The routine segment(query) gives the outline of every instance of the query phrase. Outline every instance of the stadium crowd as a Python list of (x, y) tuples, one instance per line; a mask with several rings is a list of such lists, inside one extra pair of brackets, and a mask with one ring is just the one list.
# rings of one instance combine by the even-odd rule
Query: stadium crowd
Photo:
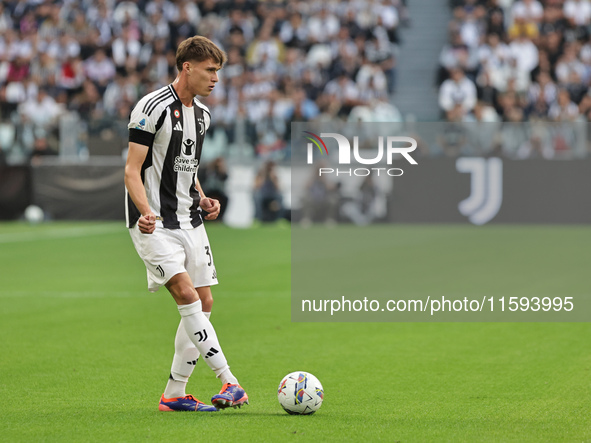
[(126, 141), (126, 125), (131, 108), (139, 97), (172, 81), (176, 75), (175, 50), (180, 41), (194, 34), (206, 35), (228, 53), (228, 62), (222, 73), (220, 82), (206, 102), (213, 112), (214, 132), (221, 129), (229, 144), (242, 136), (258, 157), (282, 159), (289, 155), (290, 120), (306, 121), (317, 119), (373, 119), (376, 112), (385, 117), (397, 112), (388, 99), (396, 88), (396, 52), (399, 41), (398, 28), (409, 18), (404, 0), (360, 0), (313, 2), (301, 0), (256, 1), (252, 0), (62, 0), (13, 0), (0, 3), (0, 147), (16, 158), (42, 155), (57, 151), (61, 116), (74, 114), (77, 118), (68, 128), (79, 130), (78, 149), (83, 149), (89, 138), (110, 133), (112, 138)]
[(439, 77), (439, 104), (447, 121), (503, 121), (508, 122), (541, 121), (562, 122), (591, 120), (591, 32), (591, 3), (586, 0), (450, 0), (453, 11), (453, 18), (449, 25), (450, 40), (441, 51)]

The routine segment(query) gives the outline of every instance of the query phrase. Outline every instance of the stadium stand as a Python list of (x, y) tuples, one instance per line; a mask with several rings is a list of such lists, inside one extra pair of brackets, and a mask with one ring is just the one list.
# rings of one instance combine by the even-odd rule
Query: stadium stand
[[(559, 122), (588, 120), (590, 101), (588, 87), (591, 76), (591, 47), (589, 29), (591, 21), (591, 4), (586, 0), (469, 0), (450, 1), (454, 16), (449, 24), (449, 41), (440, 54), (440, 68), (438, 80), (441, 87), (440, 104), (447, 120), (454, 120), (453, 110), (449, 108), (449, 100), (445, 100), (451, 85), (460, 85), (448, 78), (453, 70), (463, 70), (467, 79), (475, 86), (480, 108), (486, 108), (486, 119), (493, 121), (522, 121), (539, 120)], [(469, 112), (463, 118), (469, 120), (475, 118), (475, 112)], [(474, 111), (474, 102), (469, 111)]]
[(2, 2), (0, 10), (0, 142), (9, 163), (28, 162), (37, 146), (48, 146), (47, 152), (68, 152), (80, 157), (100, 155), (121, 155), (126, 145), (126, 120), (137, 97), (171, 82), (175, 78), (174, 51), (180, 41), (195, 33), (207, 36), (226, 50), (229, 60), (218, 86), (206, 102), (215, 114), (211, 131), (213, 152), (221, 145), (244, 144), (251, 158), (282, 160), (289, 158), (290, 120), (308, 121), (314, 119), (371, 120), (376, 118), (374, 108), (387, 115), (399, 115), (390, 98), (396, 88), (396, 56), (400, 39), (399, 27), (410, 20), (404, 0), (361, 0), (314, 2), (296, 0), (257, 2), (250, 0), (150, 0), (91, 0), (73, 1), (17, 0)]
[(581, 139), (586, 137), (587, 123), (590, 117), (591, 93), (589, 86), (591, 75), (591, 42), (590, 38), (591, 2), (584, 0), (451, 0), (452, 18), (449, 24), (449, 40), (440, 53), (438, 77), (441, 118), (454, 123), (502, 123), (498, 133), (503, 143), (488, 143), (487, 147), (462, 151), (463, 155), (499, 155), (507, 158), (520, 159), (532, 158), (559, 159), (581, 158), (588, 156), (588, 149)]

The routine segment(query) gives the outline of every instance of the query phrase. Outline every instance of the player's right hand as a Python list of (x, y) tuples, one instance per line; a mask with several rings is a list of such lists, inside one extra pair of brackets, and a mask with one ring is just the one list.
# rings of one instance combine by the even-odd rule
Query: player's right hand
[(156, 217), (152, 212), (141, 216), (138, 221), (138, 226), (141, 233), (147, 234), (151, 234), (154, 232), (156, 225)]

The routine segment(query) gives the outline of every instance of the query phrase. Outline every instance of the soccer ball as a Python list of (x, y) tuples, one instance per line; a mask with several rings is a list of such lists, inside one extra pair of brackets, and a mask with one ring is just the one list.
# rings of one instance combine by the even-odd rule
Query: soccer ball
[(32, 224), (37, 224), (43, 221), (45, 215), (42, 209), (35, 205), (29, 205), (25, 210), (24, 215), (25, 219)]
[(287, 413), (294, 415), (307, 415), (312, 414), (318, 410), (322, 404), (324, 396), (323, 388), (319, 380), (312, 374), (302, 371), (297, 371), (289, 374), (284, 377), (278, 387), (278, 399), (280, 404)]

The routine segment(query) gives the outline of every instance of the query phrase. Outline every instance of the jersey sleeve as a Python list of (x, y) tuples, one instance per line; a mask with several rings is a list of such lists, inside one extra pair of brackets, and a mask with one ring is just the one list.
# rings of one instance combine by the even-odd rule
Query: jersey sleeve
[(131, 112), (130, 121), (128, 125), (129, 133), (129, 141), (150, 147), (152, 147), (154, 141), (156, 129), (155, 113), (153, 111), (150, 116), (144, 113), (145, 106), (148, 100), (148, 96), (142, 98)]

